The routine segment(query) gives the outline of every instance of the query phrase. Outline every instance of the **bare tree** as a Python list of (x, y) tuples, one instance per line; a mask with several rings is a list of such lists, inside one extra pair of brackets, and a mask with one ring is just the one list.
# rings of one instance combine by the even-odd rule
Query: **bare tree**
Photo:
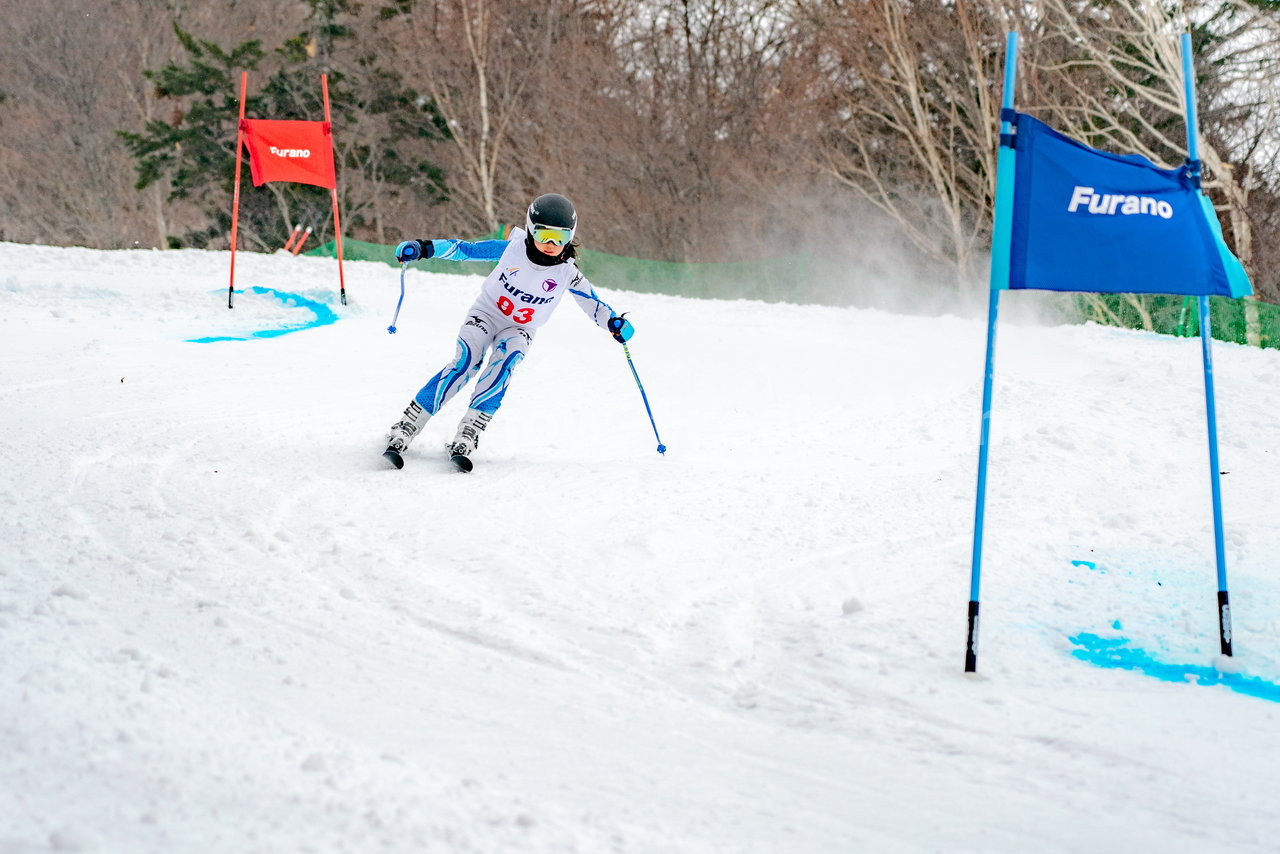
[(427, 4), (409, 1), (384, 33), (407, 79), (419, 86), (445, 120), (453, 148), (451, 183), (463, 225), (491, 231), (501, 224), (500, 212), (511, 207), (506, 201), (516, 195), (511, 183), (511, 165), (527, 115), (546, 106), (555, 95), (545, 87), (558, 87), (556, 36), (560, 20), (573, 4), (556, 0), (533, 0), (529, 2), (499, 2), (495, 0), (449, 0)]
[[(777, 234), (777, 225), (788, 221), (787, 211), (767, 200), (787, 197), (783, 176), (791, 167), (777, 158), (779, 143), (797, 135), (797, 125), (786, 121), (778, 103), (783, 94), (786, 59), (794, 45), (794, 25), (784, 3), (767, 0), (654, 0), (637, 5), (624, 31), (619, 54), (626, 72), (625, 95), (640, 124), (640, 136), (620, 141), (632, 152), (632, 164), (623, 170), (631, 184), (625, 204), (637, 226), (633, 239), (649, 256), (677, 260), (726, 260), (751, 254), (751, 246)], [(773, 193), (760, 193), (761, 184), (770, 184)]]
[(823, 73), (813, 97), (826, 105), (829, 115), (814, 153), (815, 164), (891, 218), (920, 251), (950, 267), (957, 283), (973, 277), (986, 247), (995, 180), (997, 90), (1003, 53), (1003, 33), (1012, 18), (995, 4), (976, 0), (958, 0), (954, 3), (894, 0), (796, 0), (796, 12), (805, 23)]
[(192, 223), (201, 219), (197, 210), (181, 204), (166, 204), (161, 186), (140, 195), (134, 188), (133, 164), (114, 131), (146, 118), (165, 118), (140, 69), (172, 58), (180, 50), (171, 30), (174, 17), (182, 14), (203, 25), (229, 32), (273, 32), (285, 26), (298, 5), (290, 0), (271, 0), (247, 9), (230, 2), (189, 4), (174, 0), (53, 0), (39, 5), (9, 3), (0, 18), (0, 90), (5, 96), (0, 108), (0, 234), (6, 239), (104, 247), (161, 246), (176, 221)]
[[(1034, 6), (998, 0), (796, 0), (796, 13), (804, 23), (822, 76), (815, 83), (829, 90), (825, 130), (815, 149), (820, 167), (890, 216), (921, 251), (948, 263), (961, 281), (975, 272), (987, 244), (994, 190), (998, 91), (1005, 30), (1018, 29), (1026, 35), (1020, 68), (1018, 104), (1078, 139), (1108, 150), (1139, 152), (1162, 166), (1181, 162), (1186, 152), (1178, 33), (1194, 25), (1201, 51), (1201, 156), (1206, 166), (1206, 187), (1227, 214), (1229, 236), (1246, 265), (1253, 255), (1247, 195), (1263, 173), (1276, 174), (1274, 133), (1277, 101), (1276, 17), (1245, 0), (1217, 0), (1192, 6), (1190, 22), (1178, 8), (1151, 0), (1047, 0)], [(1125, 298), (1149, 329), (1153, 324), (1151, 296)], [(1099, 299), (1094, 301), (1099, 318), (1115, 320)]]
[[(400, 66), (446, 118), (454, 150), (448, 158), (454, 223), (491, 230), (532, 193), (557, 188), (594, 214), (587, 219), (587, 235), (616, 252), (680, 260), (726, 258), (774, 219), (748, 196), (747, 188), (770, 173), (768, 155), (769, 139), (789, 137), (791, 128), (768, 128), (789, 24), (776, 0), (651, 0), (526, 0), (499, 4), (485, 0), (456, 0), (429, 5), (408, 4), (408, 20), (393, 19), (387, 29), (391, 51), (408, 59)], [(451, 41), (463, 49), (422, 51), (419, 45)], [(728, 211), (751, 214), (751, 221), (730, 227)]]
[[(583, 240), (613, 253), (677, 261), (735, 260), (831, 247), (829, 219), (911, 241), (913, 259), (934, 259), (959, 283), (975, 279), (987, 246), (994, 183), (998, 93), (1005, 31), (1026, 33), (1017, 102), (1085, 142), (1175, 164), (1183, 153), (1177, 32), (1190, 27), (1195, 36), (1206, 187), (1222, 211), (1228, 237), (1263, 293), (1280, 298), (1280, 249), (1262, 236), (1280, 224), (1278, 17), (1270, 0), (1197, 0), (1169, 5), (1140, 0), (707, 0), (380, 0), (374, 3), (262, 0), (248, 6), (232, 0), (52, 0), (40, 6), (9, 1), (0, 28), (0, 236), (7, 239), (106, 246), (161, 245), (168, 234), (218, 230), (217, 217), (183, 199), (170, 200), (163, 181), (137, 193), (132, 162), (113, 132), (160, 120), (176, 127), (188, 121), (192, 103), (160, 98), (141, 72), (182, 59), (173, 23), (227, 46), (253, 39), (308, 52), (294, 90), (274, 93), (306, 117), (316, 116), (314, 71), (329, 69), (347, 231), (385, 242), (421, 232), (424, 207), (439, 233), (476, 234), (517, 221), (531, 194), (554, 190), (572, 197), (584, 214)], [(276, 193), (270, 220), (297, 217), (296, 203)], [(1153, 313), (1143, 297), (1131, 306), (1095, 305), (1101, 319), (1117, 310)], [(269, 249), (275, 239), (265, 226), (256, 244)], [(263, 65), (289, 63), (272, 52)], [(272, 68), (250, 86), (266, 87)]]
[[(1260, 169), (1274, 170), (1274, 138), (1280, 82), (1280, 31), (1276, 17), (1239, 0), (1194, 4), (1184, 11), (1152, 0), (1112, 0), (1104, 8), (1063, 0), (1043, 0), (1042, 34), (1027, 57), (1032, 73), (1031, 100), (1043, 116), (1088, 143), (1112, 150), (1140, 153), (1159, 165), (1178, 165), (1187, 155), (1183, 75), (1179, 34), (1194, 30), (1199, 48), (1196, 58), (1200, 107), (1198, 150), (1204, 165), (1204, 187), (1227, 217), (1227, 236), (1246, 268), (1254, 268), (1249, 193)], [(1128, 295), (1127, 300), (1150, 330), (1152, 296)], [(1250, 343), (1260, 341), (1256, 305), (1246, 304)]]

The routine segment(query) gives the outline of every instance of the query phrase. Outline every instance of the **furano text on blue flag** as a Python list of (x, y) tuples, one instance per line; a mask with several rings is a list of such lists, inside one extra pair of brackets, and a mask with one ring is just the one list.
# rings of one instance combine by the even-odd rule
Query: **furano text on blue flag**
[(1174, 208), (1168, 201), (1156, 199), (1152, 197), (1120, 194), (1097, 193), (1092, 187), (1076, 186), (1067, 209), (1074, 213), (1084, 205), (1088, 214), (1101, 215), (1124, 215), (1145, 214), (1170, 219), (1174, 216)]

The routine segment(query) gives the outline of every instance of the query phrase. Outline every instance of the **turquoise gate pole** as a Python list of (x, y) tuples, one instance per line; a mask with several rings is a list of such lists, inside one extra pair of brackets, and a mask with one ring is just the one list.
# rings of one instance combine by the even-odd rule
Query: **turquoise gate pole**
[[(1211, 347), (1210, 298), (1201, 294), (1198, 298), (1203, 361), (1215, 544), (1218, 590), (1218, 612), (1220, 628), (1220, 647), (1222, 655), (1233, 656), (1232, 635), (1224, 539), (1224, 527), (1221, 494), (1221, 474), (1219, 461), (1215, 398)], [(1198, 182), (1198, 126), (1190, 34), (1181, 35), (1181, 52), (1186, 108), (1186, 123), (1188, 159), (1197, 166), (1196, 176)]]
[(1016, 151), (1014, 147), (1012, 115), (1016, 77), (1017, 32), (1007, 34), (1001, 118), (1001, 139), (998, 153), (996, 191), (989, 299), (988, 326), (984, 379), (970, 591), (968, 609), (965, 672), (977, 672), (981, 562), (985, 515), (985, 504), (994, 372), (994, 357), (1000, 291), (1008, 288), (1011, 238), (1013, 193), (1015, 183)]

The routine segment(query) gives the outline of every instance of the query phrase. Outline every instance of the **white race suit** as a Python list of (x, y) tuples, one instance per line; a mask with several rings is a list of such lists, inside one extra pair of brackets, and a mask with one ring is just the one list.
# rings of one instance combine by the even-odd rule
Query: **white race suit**
[(448, 260), (497, 260), (497, 265), (484, 281), (481, 290), (459, 330), (455, 358), (427, 382), (414, 398), (428, 415), (434, 415), (480, 371), (489, 355), (488, 366), (477, 381), (469, 407), (491, 415), (499, 408), (514, 371), (530, 349), (535, 333), (548, 319), (566, 293), (571, 294), (585, 313), (606, 332), (608, 321), (617, 315), (597, 295), (572, 258), (543, 265), (532, 262), (523, 229), (515, 228), (508, 239), (473, 242), (453, 240), (433, 240), (433, 256)]

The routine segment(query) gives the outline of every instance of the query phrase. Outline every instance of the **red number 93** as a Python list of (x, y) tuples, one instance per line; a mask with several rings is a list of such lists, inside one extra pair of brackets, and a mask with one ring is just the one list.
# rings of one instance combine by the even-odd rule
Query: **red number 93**
[(535, 310), (531, 307), (527, 307), (517, 310), (513, 301), (508, 296), (500, 296), (497, 301), (497, 306), (503, 315), (510, 317), (517, 323), (524, 324), (529, 323), (533, 318)]

